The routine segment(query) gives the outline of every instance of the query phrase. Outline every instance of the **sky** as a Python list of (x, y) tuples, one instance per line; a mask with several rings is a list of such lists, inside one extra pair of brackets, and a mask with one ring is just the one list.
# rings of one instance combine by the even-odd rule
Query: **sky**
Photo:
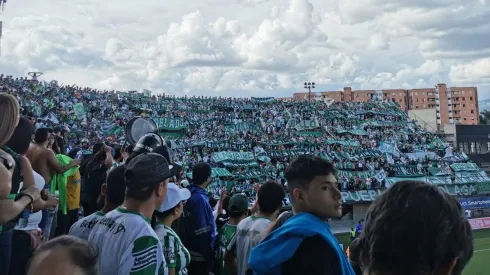
[(490, 99), (490, 4), (485, 0), (186, 0), (172, 1), (150, 0), (49, 0), (9, 0), (0, 18), (3, 23), (3, 34), (1, 41), (0, 73), (26, 77), (28, 71), (43, 71), (42, 80), (92, 87), (103, 90), (150, 90), (156, 94), (255, 97), (285, 97), (304, 91), (303, 82), (310, 81), (317, 83), (315, 92), (341, 90), (344, 86), (356, 89), (422, 88), (433, 87), (438, 83), (445, 83), (451, 86), (477, 86), (480, 100)]

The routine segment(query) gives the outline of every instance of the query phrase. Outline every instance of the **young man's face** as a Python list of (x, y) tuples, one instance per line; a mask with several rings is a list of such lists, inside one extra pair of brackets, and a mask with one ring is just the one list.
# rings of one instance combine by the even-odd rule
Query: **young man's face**
[(341, 204), (342, 206), (341, 194), (337, 187), (337, 181), (333, 173), (325, 176), (316, 176), (311, 182), (305, 195), (306, 195), (305, 201), (307, 204), (308, 210), (321, 218), (325, 219), (337, 217), (341, 217), (342, 213)]

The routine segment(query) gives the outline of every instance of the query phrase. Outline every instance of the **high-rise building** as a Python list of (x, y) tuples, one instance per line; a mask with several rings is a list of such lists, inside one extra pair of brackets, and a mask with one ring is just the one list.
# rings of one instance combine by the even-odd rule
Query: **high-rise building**
[[(397, 102), (403, 110), (408, 111), (435, 109), (436, 118), (435, 118), (438, 128), (445, 125), (453, 125), (457, 124), (476, 125), (479, 119), (478, 95), (476, 87), (448, 87), (442, 83), (433, 88), (413, 89), (408, 90), (402, 89), (374, 90), (353, 90), (349, 87), (345, 87), (342, 91), (312, 92), (309, 100), (322, 99), (329, 97), (336, 101), (347, 102), (363, 102), (381, 100), (388, 100)], [(298, 100), (308, 99), (309, 92), (294, 93), (293, 99)]]

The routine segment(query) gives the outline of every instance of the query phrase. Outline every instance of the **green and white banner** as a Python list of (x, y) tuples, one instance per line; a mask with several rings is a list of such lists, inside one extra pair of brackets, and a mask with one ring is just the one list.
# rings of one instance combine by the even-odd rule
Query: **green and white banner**
[(253, 153), (251, 152), (242, 152), (222, 151), (224, 152), (219, 152), (213, 153), (212, 158), (212, 160), (216, 162), (235, 161), (253, 161), (255, 158)]
[(255, 103), (271, 103), (275, 101), (274, 97), (251, 97), (251, 101)]
[[(365, 203), (372, 202), (381, 195), (382, 191), (378, 189), (379, 190), (371, 190), (349, 191), (341, 191), (341, 194), (343, 203), (353, 204), (358, 203)], [(453, 185), (449, 185), (437, 186), (442, 190), (447, 193), (453, 196), (467, 196), (474, 195), (478, 194), (478, 189), (477, 185), (473, 184), (457, 184)]]
[(86, 114), (85, 112), (83, 103), (78, 103), (74, 105), (73, 105), (75, 116), (78, 118), (76, 119), (82, 120), (86, 118)]
[(153, 117), (152, 119), (154, 120), (160, 130), (161, 129), (172, 131), (176, 131), (181, 130), (187, 128), (188, 124), (186, 120), (181, 118), (177, 118), (157, 117)]
[(320, 127), (320, 125), (317, 119), (318, 118), (303, 119), (295, 118), (291, 118), (287, 123), (286, 128), (289, 129), (296, 129), (297, 131), (301, 131), (314, 129)]

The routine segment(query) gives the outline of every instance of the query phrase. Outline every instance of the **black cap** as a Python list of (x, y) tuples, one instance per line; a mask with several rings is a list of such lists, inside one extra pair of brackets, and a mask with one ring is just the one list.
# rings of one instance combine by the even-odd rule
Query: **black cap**
[(144, 153), (135, 157), (130, 163), (126, 165), (125, 178), (126, 185), (128, 189), (135, 190), (141, 190), (146, 188), (150, 186), (161, 182), (169, 178), (170, 176), (169, 164), (164, 157), (158, 154), (152, 153)]
[(133, 152), (140, 153), (147, 152), (151, 152), (158, 146), (164, 145), (163, 144), (163, 139), (158, 135), (154, 133), (148, 133), (139, 139), (133, 150)]

